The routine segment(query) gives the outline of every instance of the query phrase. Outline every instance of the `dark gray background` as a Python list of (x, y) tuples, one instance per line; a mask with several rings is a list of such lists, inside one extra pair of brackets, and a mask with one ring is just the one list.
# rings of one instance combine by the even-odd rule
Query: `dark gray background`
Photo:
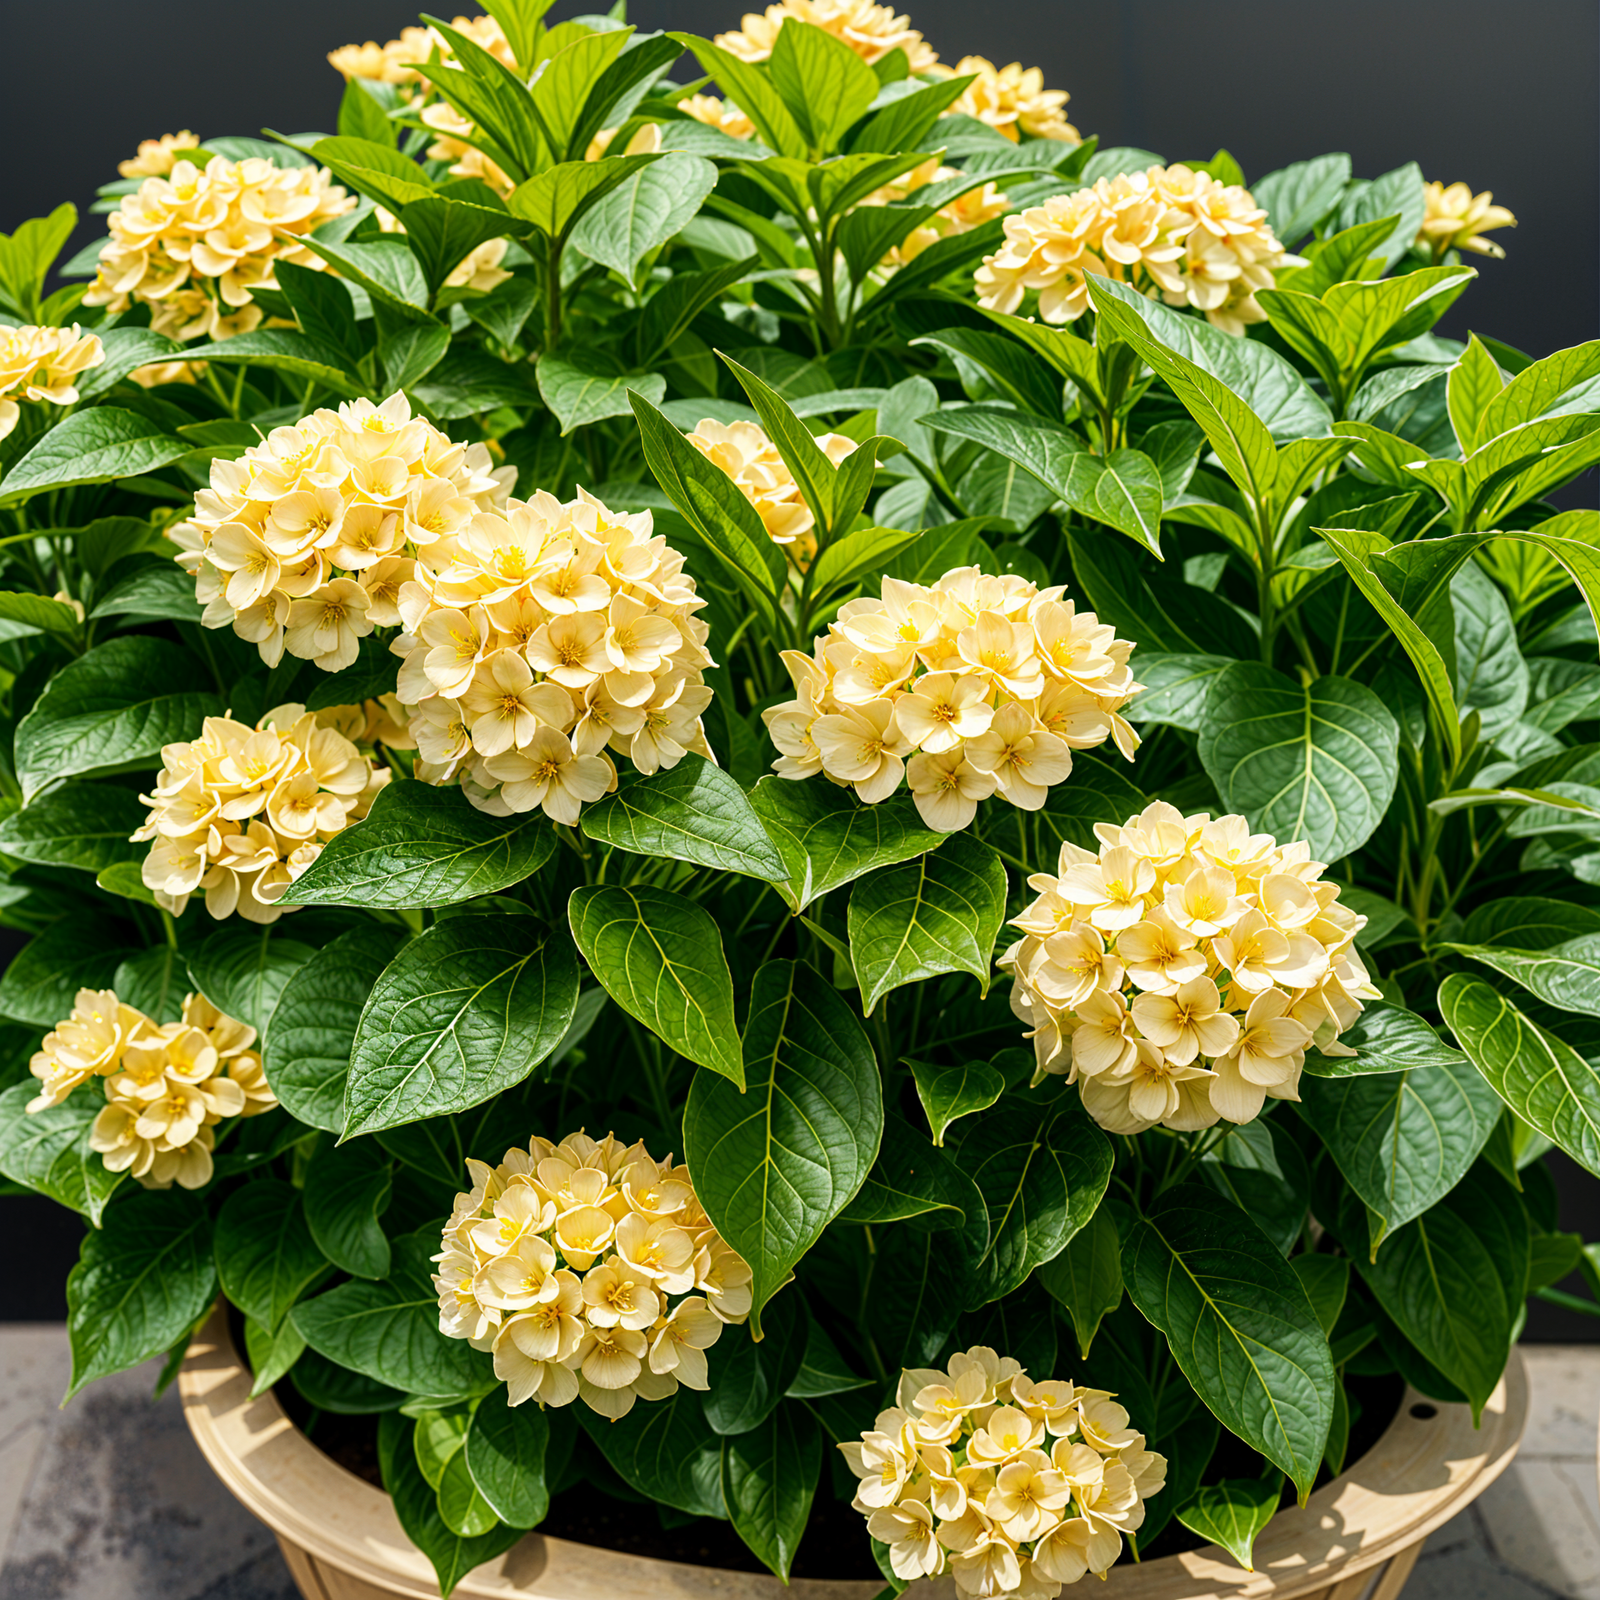
[[(1482, 330), (1538, 355), (1600, 332), (1600, 152), (1595, 135), (1600, 116), (1600, 10), (1592, 0), (1346, 0), (1334, 7), (1297, 0), (1235, 0), (1224, 7), (1187, 0), (1070, 0), (913, 0), (911, 19), (949, 62), (969, 52), (1042, 66), (1048, 85), (1071, 91), (1069, 114), (1083, 133), (1183, 160), (1230, 148), (1251, 179), (1286, 163), (1331, 150), (1350, 151), (1357, 175), (1372, 177), (1414, 158), (1428, 177), (1490, 189), (1519, 216), (1520, 227), (1502, 234), (1510, 259), (1482, 262), (1483, 277), (1449, 315), (1442, 331)], [(3, 229), (69, 198), (84, 206), (141, 139), (188, 126), (201, 135), (332, 129), (341, 82), (322, 57), (343, 42), (390, 38), (415, 17), (406, 0), (56, 0), (47, 6), (4, 0), (7, 93), (0, 101), (0, 146), (11, 152), (0, 211)], [(641, 27), (713, 32), (736, 25), (741, 0), (634, 0), (631, 18)], [(604, 8), (600, 0), (560, 0), (552, 16)]]

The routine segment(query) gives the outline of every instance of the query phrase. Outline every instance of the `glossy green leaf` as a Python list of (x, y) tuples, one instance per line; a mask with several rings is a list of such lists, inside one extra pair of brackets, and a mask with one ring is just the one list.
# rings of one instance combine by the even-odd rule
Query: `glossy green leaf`
[(148, 810), (131, 790), (108, 784), (69, 782), (34, 799), (25, 809), (11, 814), (0, 826), (0, 851), (19, 860), (98, 873), (118, 863), (138, 863), (147, 854), (149, 846), (132, 844), (129, 836), (143, 825)]
[(1509, 948), (1498, 942), (1491, 944), (1447, 943), (1440, 946), (1505, 975), (1543, 1001), (1563, 1011), (1600, 1016), (1600, 933), (1589, 933), (1540, 949)]
[(762, 821), (787, 870), (787, 883), (777, 887), (793, 913), (798, 913), (818, 897), (875, 869), (919, 856), (944, 845), (951, 836), (926, 829), (908, 796), (896, 796), (878, 805), (865, 805), (851, 791), (823, 781), (796, 781), (768, 775), (760, 780), (750, 794), (751, 804)]
[(122, 961), (137, 952), (105, 946), (104, 927), (79, 917), (70, 917), (54, 924), (30, 939), (0, 973), (0, 1015), (49, 1030), (71, 1014), (78, 988), (108, 988)]
[(569, 242), (586, 256), (634, 283), (642, 259), (676, 234), (696, 213), (717, 182), (717, 167), (701, 156), (678, 151), (665, 153), (659, 161), (634, 171), (583, 216), (572, 230)]
[(100, 1154), (89, 1147), (88, 1134), (105, 1101), (90, 1088), (70, 1096), (64, 1103), (28, 1115), (25, 1108), (40, 1086), (31, 1076), (0, 1093), (0, 1174), (84, 1215), (97, 1228), (107, 1203), (128, 1174), (108, 1171)]
[(374, 908), (403, 909), (439, 906), (498, 892), (534, 875), (557, 847), (554, 829), (540, 811), (495, 818), (470, 805), (458, 788), (442, 788), (408, 779), (398, 779), (381, 790), (368, 816), (335, 836), (285, 894), (286, 904), (351, 904)]
[(261, 366), (324, 385), (338, 395), (352, 397), (362, 392), (362, 382), (345, 369), (349, 358), (342, 349), (322, 339), (294, 329), (259, 328), (223, 341), (186, 345), (169, 358), (186, 362), (201, 360), (223, 364)]
[(1163, 1333), (1181, 1370), (1219, 1421), (1292, 1477), (1303, 1501), (1317, 1476), (1332, 1418), (1333, 1367), (1326, 1338), (1299, 1278), (1255, 1225), (1230, 1202), (1201, 1185), (1183, 1184), (1169, 1191), (1135, 1224), (1124, 1253), (1123, 1268), (1129, 1293), (1143, 1315)]
[(66, 602), (31, 593), (6, 590), (0, 592), (0, 619), (22, 625), (25, 629), (57, 633), (70, 636), (80, 627), (76, 611)]
[(140, 634), (110, 640), (59, 669), (15, 730), (15, 770), (26, 802), (47, 783), (74, 775), (147, 759), (155, 768), (163, 745), (198, 738), (205, 716), (222, 715), (225, 709), (218, 695), (191, 687), (209, 680), (201, 664), (179, 646)]
[(1256, 181), (1250, 188), (1256, 203), (1266, 210), (1274, 232), (1287, 248), (1291, 249), (1337, 205), (1351, 174), (1351, 159), (1346, 154), (1331, 154), (1290, 165)]
[(403, 938), (402, 930), (373, 924), (342, 934), (294, 972), (280, 994), (271, 1018), (270, 1039), (264, 1058), (267, 1075), (281, 1103), (300, 1121), (334, 1133), (343, 1130), (345, 1092), (351, 1053), (361, 1016), (375, 983), (397, 953)]
[(1141, 653), (1138, 680), (1143, 687), (1123, 712), (1135, 724), (1168, 724), (1196, 733), (1203, 722), (1207, 696), (1218, 675), (1234, 664), (1231, 658), (1218, 655), (1171, 653)]
[(54, 424), (0, 480), (0, 505), (18, 505), (42, 492), (137, 477), (157, 470), (190, 453), (191, 445), (140, 413), (110, 406), (98, 406), (75, 413)]
[(286, 1319), (274, 1333), (256, 1320), (245, 1318), (246, 1352), (253, 1376), (251, 1399), (257, 1398), (270, 1390), (289, 1373), (305, 1350), (305, 1341), (291, 1321)]
[(1066, 1311), (1075, 1332), (1080, 1358), (1088, 1359), (1093, 1340), (1103, 1318), (1121, 1303), (1123, 1292), (1120, 1241), (1116, 1226), (1106, 1207), (1101, 1206), (1059, 1255), (1039, 1268), (1038, 1281)]
[(131, 1368), (171, 1348), (208, 1310), (217, 1293), (210, 1211), (203, 1201), (179, 1189), (133, 1193), (105, 1214), (102, 1227), (87, 1236), (67, 1281), (67, 1333), (72, 1352), (72, 1374), (66, 1400), (96, 1379)]
[(290, 1183), (262, 1177), (233, 1190), (217, 1214), (214, 1240), (218, 1270), (224, 1294), (248, 1316), (275, 1333), (292, 1306), (309, 1287), (332, 1272), (332, 1265), (317, 1246), (306, 1220), (299, 1191)]
[(1332, 862), (1356, 850), (1373, 834), (1387, 809), (1397, 782), (1399, 726), (1381, 699), (1368, 688), (1344, 678), (1324, 676), (1305, 686), (1263, 664), (1240, 662), (1218, 677), (1209, 692), (1199, 742), (1200, 759), (1228, 811), (1243, 812), (1253, 828), (1272, 833), (1280, 842), (1306, 841), (1314, 858)]
[(188, 951), (189, 978), (193, 987), (226, 1014), (256, 1029), (259, 1040), (268, 1037), (270, 1020), (289, 979), (316, 953), (311, 946), (268, 926), (245, 931), (245, 927), (222, 928)]
[(878, 80), (855, 50), (823, 29), (797, 20), (793, 29), (781, 26), (767, 66), (772, 82), (809, 144), (819, 156), (833, 149), (843, 131), (863, 115), (878, 93)]
[(1184, 1526), (1227, 1551), (1246, 1571), (1253, 1571), (1253, 1545), (1278, 1508), (1282, 1479), (1276, 1472), (1266, 1479), (1228, 1479), (1204, 1486), (1174, 1513)]
[(733, 1007), (733, 989), (719, 930), (708, 913), (687, 897), (647, 886), (591, 885), (574, 890), (567, 909), (573, 935), (593, 974), (617, 1004), (679, 1054), (722, 1075), (742, 1089), (744, 1080)]
[(661, 1402), (635, 1404), (624, 1417), (611, 1422), (580, 1404), (575, 1408), (579, 1422), (626, 1484), (639, 1494), (694, 1517), (726, 1518), (721, 1483), (721, 1441), (706, 1422), (699, 1393), (680, 1387), (672, 1396)]
[(1455, 620), (1456, 698), (1463, 715), (1474, 710), (1479, 713), (1481, 738), (1493, 740), (1510, 731), (1522, 717), (1529, 691), (1528, 668), (1517, 645), (1517, 633), (1505, 598), (1491, 578), (1475, 563), (1467, 562), (1456, 572), (1449, 587)]
[(1300, 1279), (1324, 1332), (1331, 1338), (1346, 1299), (1351, 1268), (1349, 1257), (1304, 1252), (1293, 1257), (1290, 1264)]
[(966, 1309), (974, 1310), (1017, 1289), (1035, 1268), (1054, 1259), (1093, 1217), (1109, 1182), (1113, 1161), (1111, 1142), (1087, 1114), (1077, 1093), (1067, 1093), (1053, 1080), (1039, 1089), (1003, 1096), (992, 1113), (959, 1129), (955, 1158), (977, 1184), (989, 1215), (989, 1245), (965, 1287)]
[(1355, 1051), (1355, 1056), (1325, 1055), (1314, 1047), (1306, 1052), (1305, 1073), (1316, 1078), (1344, 1078), (1369, 1074), (1391, 1074), (1415, 1068), (1456, 1070), (1464, 1063), (1461, 1054), (1443, 1043), (1434, 1029), (1419, 1015), (1386, 1001), (1369, 1002), (1351, 1027), (1340, 1033), (1339, 1044)]
[(982, 1196), (960, 1165), (941, 1149), (931, 1145), (923, 1133), (892, 1110), (887, 1112), (878, 1156), (860, 1191), (841, 1215), (844, 1222), (870, 1226), (921, 1216), (927, 1216), (930, 1226), (937, 1228), (959, 1227), (974, 1232), (980, 1254), (987, 1237), (987, 1211)]
[(729, 774), (699, 755), (688, 754), (676, 766), (623, 783), (617, 792), (584, 809), (581, 830), (589, 838), (635, 854), (676, 859), (771, 881), (786, 881), (788, 873), (745, 793)]
[(992, 849), (966, 834), (957, 834), (942, 848), (903, 864), (882, 868), (858, 880), (847, 909), (850, 950), (865, 1013), (869, 1016), (881, 998), (895, 989), (945, 972), (969, 972), (978, 979), (981, 991), (987, 993), (994, 945), (1004, 918), (1007, 886), (1005, 867)]
[(575, 954), (563, 928), (521, 915), (464, 914), (441, 921), (404, 947), (376, 981), (361, 1016), (352, 1047), (345, 1097), (344, 1137), (468, 1109), (521, 1082), (558, 1046), (572, 1021), (580, 984)]
[(953, 1066), (939, 1065), (908, 1059), (905, 1063), (912, 1073), (919, 1099), (928, 1120), (934, 1145), (942, 1147), (947, 1129), (957, 1119), (986, 1109), (999, 1098), (1005, 1087), (1005, 1079), (997, 1069), (985, 1062), (976, 1060)]
[(195, 596), (195, 580), (177, 566), (164, 565), (140, 566), (102, 592), (90, 615), (94, 621), (111, 616), (128, 615), (199, 624), (203, 609)]
[(533, 1528), (543, 1521), (548, 1511), (549, 1495), (545, 1477), (545, 1462), (550, 1430), (545, 1411), (537, 1405), (509, 1406), (504, 1387), (497, 1387), (482, 1398), (474, 1412), (465, 1438), (464, 1460), (475, 1487), (501, 1521), (514, 1528)]
[(516, 188), (507, 202), (512, 213), (532, 224), (550, 239), (564, 239), (573, 226), (593, 207), (640, 168), (660, 158), (656, 154), (607, 157), (595, 162), (568, 161), (549, 168)]
[(305, 1218), (318, 1251), (342, 1270), (360, 1278), (379, 1279), (387, 1276), (391, 1262), (391, 1246), (378, 1221), (390, 1201), (393, 1172), (391, 1159), (375, 1140), (365, 1139), (338, 1146), (322, 1140), (306, 1170), (302, 1194)]
[(789, 1278), (796, 1263), (859, 1190), (876, 1157), (884, 1122), (877, 1062), (859, 1022), (825, 980), (805, 965), (781, 960), (760, 967), (753, 984), (744, 1041), (745, 1091), (712, 1072), (698, 1072), (691, 1084), (683, 1122), (685, 1154), (700, 1199), (723, 1239), (750, 1264), (753, 1276), (752, 1328), (760, 1335), (762, 1309)]
[(708, 1354), (710, 1390), (701, 1397), (705, 1417), (715, 1434), (726, 1437), (746, 1433), (760, 1426), (780, 1403), (799, 1372), (809, 1339), (810, 1317), (797, 1292), (777, 1297), (768, 1308), (764, 1319), (763, 1338), (757, 1343), (743, 1326), (728, 1327)]
[(823, 1463), (823, 1438), (807, 1406), (791, 1400), (779, 1406), (758, 1429), (724, 1440), (722, 1452), (722, 1487), (728, 1514), (735, 1530), (753, 1553), (785, 1582), (809, 1518)]
[(603, 356), (581, 350), (565, 355), (545, 354), (538, 359), (536, 370), (541, 397), (560, 423), (563, 437), (581, 427), (610, 418), (628, 416), (632, 405), (631, 396), (636, 394), (654, 405), (662, 401), (667, 380), (659, 374), (627, 374), (618, 372)]
[(1538, 1130), (1586, 1169), (1600, 1177), (1600, 1073), (1580, 1052), (1530, 1019), (1509, 999), (1483, 982), (1455, 973), (1445, 980), (1439, 991), (1439, 1005), (1445, 1020), (1483, 1077), (1522, 1122)]

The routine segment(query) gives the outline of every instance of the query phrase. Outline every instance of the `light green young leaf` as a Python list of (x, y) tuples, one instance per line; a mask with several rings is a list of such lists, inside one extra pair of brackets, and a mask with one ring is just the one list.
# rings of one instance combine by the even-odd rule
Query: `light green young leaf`
[(1253, 1571), (1253, 1544), (1277, 1510), (1281, 1489), (1281, 1476), (1275, 1472), (1265, 1479), (1227, 1479), (1201, 1487), (1191, 1499), (1176, 1509), (1175, 1515), (1187, 1528), (1225, 1549), (1246, 1571)]
[(1476, 335), (1469, 336), (1467, 350), (1451, 370), (1447, 386), (1447, 403), (1453, 431), (1463, 456), (1471, 455), (1478, 444), (1493, 436), (1482, 431), (1486, 414), (1504, 389), (1506, 381), (1497, 364)]
[(675, 235), (695, 215), (717, 182), (717, 168), (705, 158), (681, 152), (668, 152), (658, 162), (633, 172), (583, 216), (571, 231), (570, 243), (587, 257), (617, 272), (631, 284), (643, 258)]
[(816, 26), (791, 17), (794, 27), (782, 22), (767, 66), (771, 81), (816, 156), (825, 155), (835, 147), (844, 130), (864, 114), (879, 92), (878, 80), (869, 67), (848, 44)]
[(567, 161), (542, 172), (515, 188), (507, 202), (512, 213), (528, 222), (549, 239), (563, 242), (587, 211), (640, 168), (661, 158), (658, 153), (608, 157), (595, 162)]
[(942, 1148), (946, 1130), (957, 1119), (986, 1109), (1000, 1097), (1005, 1087), (1005, 1077), (988, 1063), (974, 1060), (958, 1066), (940, 1066), (907, 1058), (906, 1065), (912, 1073), (919, 1099), (929, 1122), (933, 1144)]

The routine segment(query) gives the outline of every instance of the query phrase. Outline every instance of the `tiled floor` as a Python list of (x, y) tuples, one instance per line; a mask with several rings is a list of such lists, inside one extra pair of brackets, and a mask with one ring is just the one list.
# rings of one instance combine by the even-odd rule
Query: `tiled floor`
[[(232, 1499), (211, 1474), (187, 1435), (174, 1392), (152, 1402), (156, 1364), (101, 1382), (58, 1411), (69, 1371), (64, 1332), (58, 1325), (0, 1326), (0, 1600), (298, 1600), (271, 1536)], [(1532, 1384), (1533, 1409), (1522, 1451), (1512, 1467), (1471, 1509), (1431, 1536), (1404, 1595), (1412, 1600), (1600, 1600), (1600, 1513), (1596, 1485), (1596, 1429), (1600, 1411), (1600, 1347), (1526, 1346)]]

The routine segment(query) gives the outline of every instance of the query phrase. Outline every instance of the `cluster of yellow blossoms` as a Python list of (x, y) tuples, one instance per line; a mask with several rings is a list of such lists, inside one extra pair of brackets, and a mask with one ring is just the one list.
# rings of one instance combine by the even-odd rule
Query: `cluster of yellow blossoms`
[[(945, 238), (965, 233), (1007, 213), (1011, 202), (992, 180), (970, 189), (945, 205), (915, 229), (882, 259), (880, 271), (892, 270), (907, 264), (931, 245)], [(961, 170), (940, 165), (934, 157), (871, 194), (862, 204), (872, 205), (899, 204), (918, 200), (918, 190), (963, 177)]]
[(263, 316), (250, 291), (276, 287), (275, 267), (279, 259), (320, 270), (323, 260), (295, 239), (357, 204), (321, 167), (281, 167), (262, 157), (236, 162), (217, 155), (201, 170), (188, 160), (178, 160), (167, 176), (149, 176), (110, 218), (110, 237), (100, 256), (97, 277), (84, 296), (84, 304), (123, 312), (136, 302), (150, 305), (152, 329), (177, 339), (224, 339), (255, 328)]
[[(747, 422), (724, 424), (705, 418), (687, 438), (690, 444), (731, 478), (756, 510), (771, 540), (786, 549), (798, 570), (805, 571), (816, 556), (815, 519), (791, 473), (772, 441), (758, 424)], [(817, 436), (815, 442), (835, 467), (856, 450), (857, 442), (847, 437), (830, 433)]]
[(199, 993), (186, 996), (179, 1022), (158, 1025), (141, 1010), (120, 1002), (114, 991), (82, 989), (76, 995), (73, 1013), (46, 1036), (30, 1063), (31, 1074), (40, 1080), (40, 1093), (26, 1106), (30, 1114), (61, 1103), (91, 1076), (103, 1079), (107, 1103), (92, 1125), (88, 1142), (112, 1172), (130, 1172), (146, 1188), (200, 1188), (211, 1179), (216, 1124), (227, 1118), (260, 1114), (277, 1106), (255, 1045), (256, 1030), (222, 1013)]
[(984, 1346), (953, 1356), (948, 1370), (905, 1370), (899, 1382), (896, 1407), (879, 1414), (873, 1430), (839, 1447), (860, 1482), (853, 1506), (867, 1516), (870, 1536), (889, 1547), (892, 1571), (906, 1583), (951, 1571), (958, 1594), (980, 1597), (1016, 1594), (1027, 1600), (1045, 1600), (1090, 1572), (1102, 1577), (1120, 1555), (1123, 1535), (1143, 1526), (1145, 1501), (1165, 1486), (1167, 1460), (1148, 1449), (1110, 1393), (1059, 1380), (1032, 1381), (1018, 1362)]
[(1077, 1081), (1086, 1107), (1101, 1127), (1129, 1135), (1158, 1124), (1189, 1132), (1225, 1120), (1242, 1124), (1260, 1114), (1265, 1098), (1296, 1100), (1306, 1048), (1350, 1056), (1337, 1037), (1361, 1014), (1361, 1000), (1379, 997), (1353, 945), (1367, 919), (1346, 908), (1303, 842), (1279, 846), (1269, 834), (1253, 833), (1242, 816), (1185, 815), (1158, 801), (1123, 825), (1097, 824), (1098, 854), (1064, 842), (1057, 872), (1029, 878), (1039, 897), (1012, 923), (1026, 935), (999, 959), (1014, 977), (1011, 1007), (1030, 1026), (1039, 1070)]
[(892, 7), (867, 0), (782, 0), (760, 13), (745, 13), (740, 30), (716, 35), (715, 43), (743, 61), (760, 62), (770, 58), (780, 28), (789, 18), (819, 27), (848, 46), (870, 65), (897, 48), (905, 50), (913, 77), (936, 66), (939, 57), (904, 15), (896, 15)]
[(472, 1191), (458, 1196), (436, 1260), (441, 1332), (493, 1353), (495, 1374), (508, 1385), (508, 1403), (565, 1406), (580, 1397), (596, 1412), (614, 1420), (626, 1415), (637, 1399), (666, 1400), (682, 1385), (702, 1392), (709, 1387), (704, 1351), (717, 1342), (724, 1325), (743, 1323), (752, 1303), (750, 1268), (718, 1235), (696, 1197), (687, 1168), (652, 1158), (641, 1143), (625, 1147), (610, 1134), (598, 1142), (579, 1131), (557, 1144), (535, 1136), (526, 1149), (512, 1148), (497, 1168), (469, 1158)]
[(678, 109), (690, 117), (734, 138), (749, 139), (755, 135), (754, 122), (733, 103), (705, 93), (696, 93), (678, 100)]
[(1425, 185), (1425, 216), (1416, 241), (1417, 247), (1431, 252), (1437, 262), (1452, 248), (1503, 259), (1505, 252), (1499, 244), (1481, 236), (1489, 231), (1517, 224), (1516, 218), (1507, 208), (1493, 204), (1493, 192), (1485, 191), (1475, 195), (1467, 184), (1455, 183), (1447, 186), (1437, 181)]
[(209, 488), (196, 495), (194, 515), (167, 532), (182, 552), (176, 559), (194, 577), (206, 627), (228, 627), (257, 646), (266, 665), (275, 666), (285, 650), (332, 672), (354, 663), (359, 640), (378, 626), (399, 623), (398, 597), (421, 548), (453, 548), (452, 536), (477, 514), (504, 505), (515, 469), (493, 470), (486, 446), (455, 444), (424, 418), (413, 419), (403, 393), (378, 404), (358, 399), (277, 429), (236, 459), (212, 461)]
[(200, 140), (189, 130), (183, 130), (178, 133), (164, 135), (157, 139), (141, 141), (135, 157), (121, 161), (118, 166), (119, 174), (124, 178), (164, 177), (171, 172), (177, 161), (184, 158), (184, 152), (200, 149)]
[[(429, 60), (436, 49), (446, 61), (453, 55), (449, 42), (432, 27), (411, 26), (402, 29), (400, 37), (381, 45), (373, 41), (347, 45), (328, 53), (327, 60), (347, 81), (359, 79), (409, 86), (423, 82), (416, 66)], [(491, 18), (456, 16), (449, 26), (493, 55), (507, 68), (516, 65), (501, 26)]]
[[(376, 718), (360, 708), (344, 707), (313, 714), (292, 703), (267, 712), (254, 728), (226, 717), (206, 718), (200, 739), (163, 747), (163, 765), (152, 794), (140, 797), (151, 809), (134, 842), (154, 841), (142, 867), (142, 880), (165, 910), (180, 915), (194, 892), (203, 890), (208, 913), (219, 920), (235, 913), (258, 925), (275, 922), (286, 910), (277, 903), (287, 887), (313, 863), (327, 841), (367, 813), (391, 771), (370, 761), (341, 729), (381, 737), (401, 731), (392, 725), (399, 706), (373, 703)], [(385, 741), (403, 747), (402, 738)]]
[(1195, 307), (1222, 331), (1241, 336), (1247, 324), (1265, 320), (1255, 292), (1272, 287), (1276, 270), (1305, 263), (1285, 250), (1249, 191), (1179, 165), (1100, 180), (1091, 187), (1052, 198), (1005, 220), (1006, 243), (974, 273), (980, 305), (1004, 313), (1018, 312), (1028, 291), (1038, 293), (1038, 316), (1054, 325), (1075, 320), (1089, 308), (1087, 277), (1102, 276), (1125, 282), (1170, 305)]
[(1129, 760), (1140, 741), (1118, 710), (1138, 689), (1127, 662), (1133, 647), (1053, 587), (1041, 590), (1017, 575), (992, 577), (973, 567), (952, 570), (930, 587), (885, 577), (880, 597), (847, 601), (809, 658), (798, 652), (783, 653), (797, 696), (762, 713), (780, 757), (772, 769), (786, 778), (803, 779), (822, 773), (869, 804), (886, 800), (906, 778), (922, 819), (931, 829), (954, 832), (971, 823), (978, 801), (996, 793), (1025, 810), (1037, 810), (1072, 769), (1071, 749), (1093, 748), (1111, 737)]
[(689, 750), (713, 759), (700, 719), (713, 694), (703, 683), (708, 629), (694, 614), (703, 606), (681, 555), (652, 533), (651, 515), (618, 515), (581, 489), (565, 504), (545, 492), (472, 516), (418, 551), (413, 578), (401, 587), (397, 606), (404, 630), (390, 646), (403, 659), (397, 683), (420, 752), (415, 775), (436, 785), (458, 780), (473, 805), (498, 816), (542, 808), (555, 822), (576, 824), (583, 804), (598, 799), (618, 781), (607, 747), (647, 774), (676, 764)]
[(29, 325), (0, 328), (0, 440), (12, 433), (21, 417), (18, 400), (67, 406), (76, 403), (80, 396), (74, 382), (80, 373), (105, 362), (102, 341), (95, 334), (82, 334), (76, 323), (70, 328)]
[(1016, 143), (1024, 132), (1034, 138), (1080, 143), (1079, 131), (1065, 118), (1062, 109), (1070, 97), (1066, 91), (1044, 89), (1042, 70), (1015, 63), (999, 68), (982, 56), (966, 56), (953, 68), (942, 64), (934, 68), (931, 75), (942, 78), (975, 75), (975, 79), (950, 106), (948, 114), (961, 114), (983, 122)]

